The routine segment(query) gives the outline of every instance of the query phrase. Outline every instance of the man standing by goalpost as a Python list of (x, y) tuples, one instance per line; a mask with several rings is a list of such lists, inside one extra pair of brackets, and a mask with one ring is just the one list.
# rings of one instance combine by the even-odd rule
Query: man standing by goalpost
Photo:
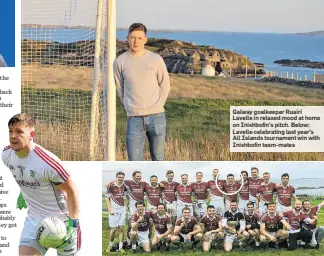
[(150, 154), (153, 161), (164, 161), (164, 147), (166, 135), (166, 122), (164, 110), (164, 106), (170, 90), (170, 84), (169, 75), (162, 57), (144, 48), (148, 40), (146, 27), (140, 23), (134, 23), (129, 28), (127, 39), (129, 44), (129, 50), (118, 57), (114, 63), (114, 74), (118, 95), (127, 113), (127, 123), (126, 142), (128, 157), (130, 161), (143, 161), (145, 138), (147, 137), (149, 142)]

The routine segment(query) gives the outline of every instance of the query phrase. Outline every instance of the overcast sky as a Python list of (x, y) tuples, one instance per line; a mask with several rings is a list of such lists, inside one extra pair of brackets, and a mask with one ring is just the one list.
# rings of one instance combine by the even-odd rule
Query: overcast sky
[[(117, 0), (117, 26), (124, 28), (135, 22), (142, 22), (150, 29), (193, 30), (264, 32), (302, 32), (320, 30), (324, 30), (324, 0), (318, 0), (202, 0), (198, 1), (190, 0), (165, 0), (161, 1), (151, 0)], [(44, 0), (22, 0), (22, 23), (57, 24), (89, 25), (93, 26), (96, 14), (96, 6), (97, 0), (58, 0), (54, 1)]]
[(229, 162), (221, 161), (219, 162), (103, 162), (103, 188), (107, 182), (115, 179), (116, 172), (123, 171), (126, 175), (126, 179), (131, 179), (131, 174), (134, 170), (138, 170), (142, 172), (142, 176), (145, 181), (149, 181), (149, 177), (154, 174), (158, 176), (159, 180), (165, 180), (165, 171), (172, 169), (175, 173), (175, 180), (180, 181), (181, 174), (187, 173), (189, 176), (189, 180), (193, 181), (197, 171), (200, 171), (204, 173), (204, 180), (208, 180), (212, 178), (212, 170), (215, 168), (219, 169), (221, 173), (221, 178), (225, 178), (227, 174), (232, 173), (239, 178), (240, 171), (245, 170), (249, 172), (252, 167), (257, 167), (261, 175), (264, 172), (270, 172), (273, 179), (280, 179), (281, 174), (288, 172), (291, 179), (306, 178), (324, 178), (324, 162), (245, 162)]

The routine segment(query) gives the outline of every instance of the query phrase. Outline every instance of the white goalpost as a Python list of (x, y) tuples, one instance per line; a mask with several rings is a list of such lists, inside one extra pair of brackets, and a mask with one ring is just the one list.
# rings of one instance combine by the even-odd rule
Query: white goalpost
[(116, 94), (112, 68), (116, 53), (116, 0), (58, 0), (54, 2), (47, 0), (29, 0), (22, 2), (22, 111), (27, 112), (34, 116), (37, 122), (37, 133), (36, 142), (40, 144), (57, 155), (64, 160), (108, 160), (112, 161), (116, 159)]

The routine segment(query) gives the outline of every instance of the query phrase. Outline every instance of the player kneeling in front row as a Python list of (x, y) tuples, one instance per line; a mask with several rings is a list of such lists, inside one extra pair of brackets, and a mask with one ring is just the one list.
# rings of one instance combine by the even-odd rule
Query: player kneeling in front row
[(227, 252), (231, 251), (233, 247), (233, 242), (238, 240), (239, 241), (239, 245), (241, 249), (244, 249), (244, 244), (246, 240), (247, 240), (249, 236), (245, 229), (246, 226), (243, 213), (239, 212), (238, 209), (238, 205), (236, 201), (232, 201), (230, 204), (230, 210), (226, 211), (223, 216), (222, 221), (222, 225), (225, 233), (224, 244), (224, 250)]
[(171, 234), (172, 230), (171, 217), (165, 213), (165, 205), (161, 203), (157, 205), (157, 212), (151, 214), (151, 218), (152, 217), (155, 230), (153, 239), (152, 240), (152, 248), (155, 248), (160, 249), (161, 245), (165, 247), (167, 252), (169, 249), (169, 245), (171, 241)]
[[(262, 216), (260, 222), (260, 241), (265, 249), (266, 245), (271, 242), (275, 243), (275, 246), (278, 250), (279, 246), (279, 243), (287, 240), (287, 239), (289, 235), (290, 225), (283, 218), (280, 214), (276, 212), (276, 204), (273, 202), (269, 202), (268, 207), (268, 211), (263, 215)], [(285, 226), (287, 230), (279, 229), (278, 225), (279, 227), (280, 222)]]
[(316, 220), (315, 219), (311, 219), (307, 216), (301, 212), (302, 207), (302, 203), (300, 201), (296, 201), (294, 207), (294, 209), (289, 211), (284, 212), (283, 215), (289, 222), (291, 227), (289, 231), (288, 246), (289, 244), (288, 250), (293, 250), (297, 249), (297, 240), (301, 240), (300, 243), (300, 247), (302, 247), (306, 248), (304, 243), (310, 243), (312, 239), (312, 231), (301, 227), (304, 224), (314, 224)]
[(179, 250), (183, 250), (183, 244), (186, 242), (192, 243), (192, 248), (196, 250), (196, 246), (202, 238), (201, 227), (195, 217), (191, 216), (191, 211), (189, 207), (186, 207), (182, 209), (182, 217), (179, 218), (176, 222), (173, 235), (171, 238), (172, 243), (180, 245), (179, 246)]
[[(10, 146), (7, 146), (2, 153), (2, 159), (4, 163), (10, 170), (16, 181), (20, 187), (22, 194), (26, 201), (28, 209), (27, 217), (24, 223), (24, 227), (21, 235), (19, 247), (19, 256), (33, 255), (37, 256), (46, 254), (48, 248), (41, 246), (37, 237), (36, 227), (44, 218), (49, 217), (57, 218), (65, 223), (67, 227), (67, 235), (63, 244), (56, 248), (58, 255), (77, 255), (81, 245), (81, 233), (78, 222), (79, 210), (79, 205), (78, 192), (69, 173), (58, 158), (50, 152), (33, 142), (36, 132), (36, 122), (30, 115), (24, 113), (13, 116), (8, 122)], [(38, 230), (39, 234), (40, 237), (42, 232)]]
[(247, 232), (249, 236), (251, 242), (254, 242), (255, 240), (255, 244), (258, 248), (259, 244), (260, 226), (259, 224), (260, 220), (260, 215), (255, 211), (254, 204), (251, 202), (250, 201), (247, 205), (247, 210), (244, 214), (245, 221), (246, 223), (246, 227), (245, 232)]
[(144, 201), (139, 201), (135, 203), (135, 206), (137, 210), (131, 217), (130, 221), (131, 225), (130, 237), (132, 245), (132, 248), (133, 252), (136, 252), (136, 242), (138, 242), (142, 244), (145, 252), (150, 252), (151, 250), (149, 238), (149, 227), (150, 223), (149, 221), (151, 217), (151, 212), (149, 211), (145, 211), (144, 205)]
[(216, 249), (218, 242), (224, 238), (224, 234), (222, 231), (222, 224), (221, 217), (215, 214), (215, 207), (211, 205), (210, 204), (207, 208), (207, 215), (206, 215), (202, 218), (200, 222), (204, 227), (204, 231), (203, 242), (202, 247), (204, 252), (209, 252), (211, 248), (212, 243), (214, 242), (214, 248)]

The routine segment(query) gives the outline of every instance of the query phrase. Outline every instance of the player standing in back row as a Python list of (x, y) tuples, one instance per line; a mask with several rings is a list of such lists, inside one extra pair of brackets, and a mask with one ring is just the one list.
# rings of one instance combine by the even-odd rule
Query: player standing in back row
[(66, 223), (69, 235), (66, 240), (57, 250), (58, 255), (77, 255), (81, 245), (81, 232), (79, 226), (79, 205), (78, 192), (73, 182), (69, 172), (65, 169), (60, 160), (54, 155), (37, 144), (33, 141), (36, 134), (36, 122), (30, 115), (23, 113), (13, 116), (8, 122), (10, 146), (7, 146), (2, 153), (2, 159), (4, 163), (10, 170), (16, 181), (20, 187), (21, 192), (27, 203), (28, 212), (20, 238), (19, 251), (19, 256), (40, 255), (45, 255), (47, 249), (41, 246), (36, 237), (36, 227), (41, 220), (48, 217), (55, 217)]
[(118, 57), (114, 63), (114, 74), (118, 95), (126, 111), (127, 117), (127, 125), (126, 140), (128, 159), (132, 161), (143, 161), (145, 139), (148, 138), (151, 157), (153, 161), (155, 160), (164, 161), (164, 148), (166, 133), (166, 122), (164, 110), (164, 106), (170, 91), (170, 84), (169, 75), (162, 57), (144, 48), (148, 40), (146, 27), (140, 23), (134, 23), (129, 28), (127, 39), (129, 46), (129, 50)]

